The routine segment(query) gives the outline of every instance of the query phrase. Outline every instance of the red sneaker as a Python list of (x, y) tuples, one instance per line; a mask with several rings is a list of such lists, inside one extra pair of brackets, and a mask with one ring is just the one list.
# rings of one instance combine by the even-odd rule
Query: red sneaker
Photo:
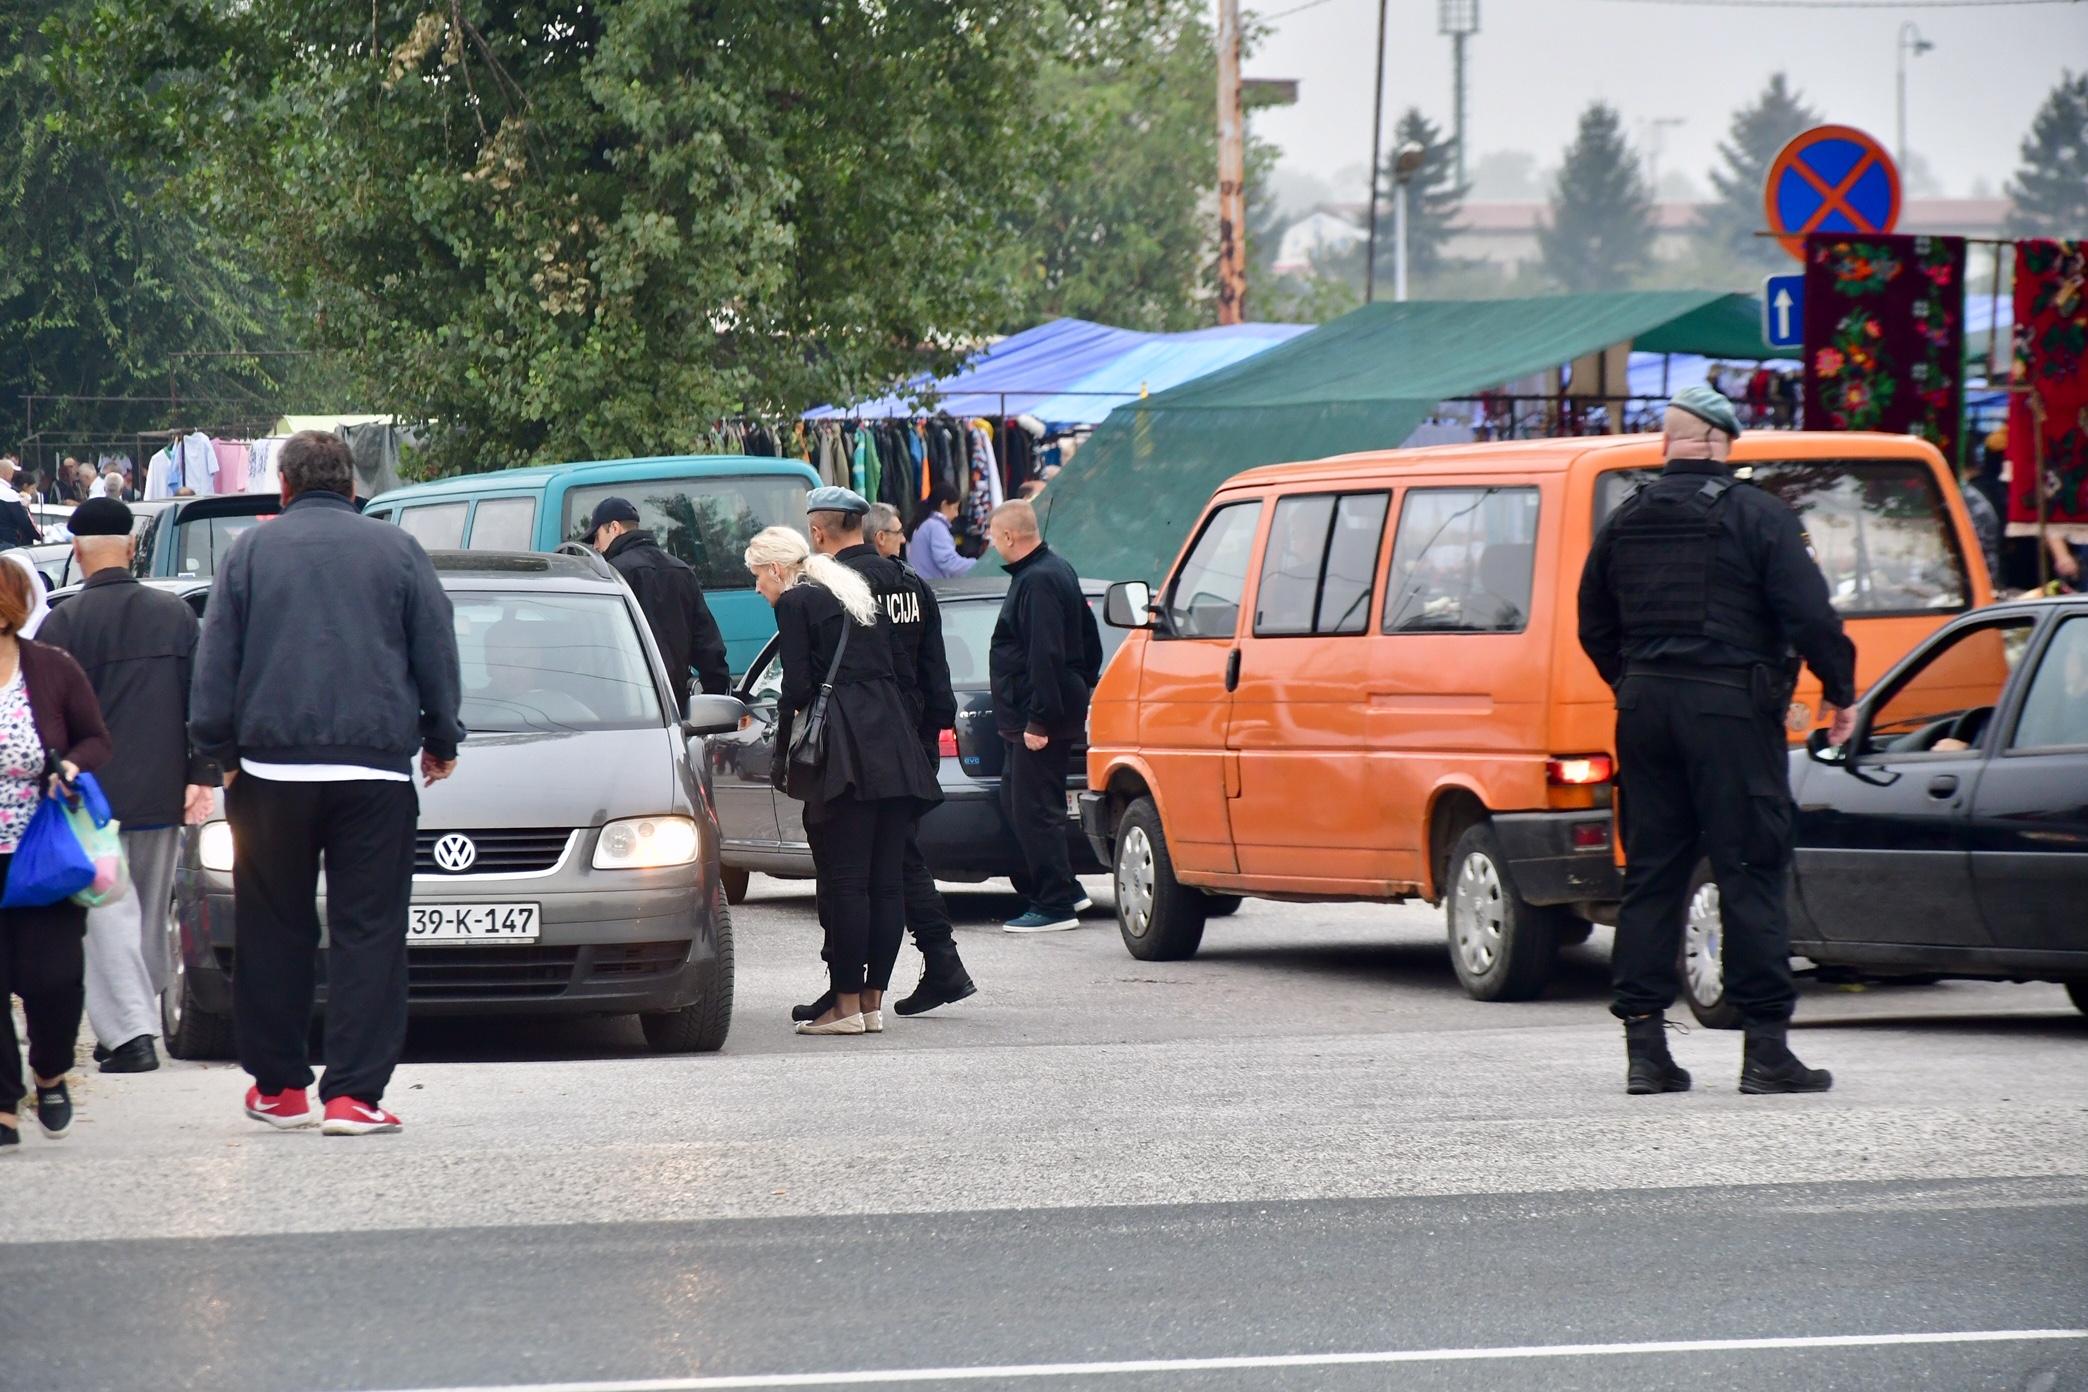
[(316, 1118), (304, 1089), (285, 1089), (275, 1094), (263, 1094), (257, 1085), (249, 1088), (245, 1098), (245, 1112), (251, 1118), (280, 1129), (292, 1129), (310, 1125)]
[(401, 1119), (379, 1107), (347, 1097), (337, 1097), (326, 1102), (322, 1132), (326, 1135), (362, 1135), (399, 1132), (402, 1127)]

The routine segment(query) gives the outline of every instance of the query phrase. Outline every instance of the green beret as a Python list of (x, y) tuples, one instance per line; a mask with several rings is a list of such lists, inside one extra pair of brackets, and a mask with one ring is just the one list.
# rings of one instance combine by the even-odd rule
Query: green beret
[(1690, 386), (1674, 395), (1670, 403), (1671, 407), (1685, 411), (1736, 440), (1741, 435), (1742, 429), (1736, 413), (1729, 399), (1707, 385)]

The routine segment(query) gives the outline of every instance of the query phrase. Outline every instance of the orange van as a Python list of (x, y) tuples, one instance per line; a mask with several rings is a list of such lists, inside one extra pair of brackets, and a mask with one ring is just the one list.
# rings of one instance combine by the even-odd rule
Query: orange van
[[(1370, 453), (1244, 471), (1216, 491), (1156, 598), (1142, 582), (1112, 586), (1105, 615), (1132, 632), (1093, 693), (1083, 828), (1114, 876), (1122, 937), (1135, 957), (1174, 960), (1195, 953), (1208, 920), (1247, 896), (1299, 901), (1423, 899), (1445, 905), (1451, 958), (1466, 989), (1478, 999), (1524, 999), (1543, 989), (1559, 943), (1584, 941), (1593, 922), (1612, 923), (1621, 889), (1611, 833), (1613, 697), (1577, 644), (1577, 585), (1596, 528), (1662, 464), (1658, 435), (1544, 440)], [(1990, 580), (1956, 484), (1935, 448), (1911, 438), (1863, 434), (1754, 432), (1736, 442), (1734, 467), (1797, 509), (1858, 652), (1859, 685), (1867, 685), (1949, 617), (1991, 599)], [(1821, 718), (1818, 683), (1806, 672), (1791, 711), (1795, 739)]]

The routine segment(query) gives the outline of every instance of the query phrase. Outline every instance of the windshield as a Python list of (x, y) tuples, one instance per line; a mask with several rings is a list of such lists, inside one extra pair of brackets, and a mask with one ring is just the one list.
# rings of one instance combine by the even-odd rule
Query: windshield
[(609, 595), (457, 592), (451, 593), (463, 685), (462, 720), (473, 733), (568, 732), (641, 728), (664, 724), (655, 682), (641, 641), (623, 599)]
[(751, 588), (752, 580), (743, 560), (746, 543), (761, 529), (772, 524), (804, 528), (806, 484), (800, 477), (778, 476), (697, 476), (572, 488), (565, 496), (564, 525), (568, 540), (587, 542), (587, 524), (595, 507), (607, 497), (622, 497), (636, 504), (643, 527), (650, 529), (663, 549), (693, 567), (705, 591)]
[[(1881, 461), (1763, 462), (1753, 466), (1751, 481), (1782, 500), (1797, 513), (1837, 611), (1847, 616), (1945, 612), (1967, 608), (1971, 587), (1952, 534), (1949, 516), (1928, 468), (1916, 462)], [(1597, 483), (1596, 522), (1598, 529), (1619, 504), (1659, 472), (1650, 468), (1604, 472)]]
[(218, 566), (240, 534), (265, 520), (264, 516), (247, 514), (231, 516), (204, 516), (178, 523), (174, 532), (175, 562), (173, 574), (185, 578), (207, 578), (213, 576)]

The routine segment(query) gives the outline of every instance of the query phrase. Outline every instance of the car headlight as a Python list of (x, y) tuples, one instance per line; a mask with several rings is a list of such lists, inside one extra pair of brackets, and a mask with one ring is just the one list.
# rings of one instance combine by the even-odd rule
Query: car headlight
[(593, 867), (597, 869), (659, 869), (691, 864), (697, 859), (700, 848), (700, 837), (696, 821), (675, 815), (626, 819), (610, 822), (602, 830), (593, 858)]
[(228, 822), (220, 820), (203, 824), (198, 837), (198, 852), (200, 863), (205, 870), (220, 873), (231, 873), (234, 868), (234, 838)]

